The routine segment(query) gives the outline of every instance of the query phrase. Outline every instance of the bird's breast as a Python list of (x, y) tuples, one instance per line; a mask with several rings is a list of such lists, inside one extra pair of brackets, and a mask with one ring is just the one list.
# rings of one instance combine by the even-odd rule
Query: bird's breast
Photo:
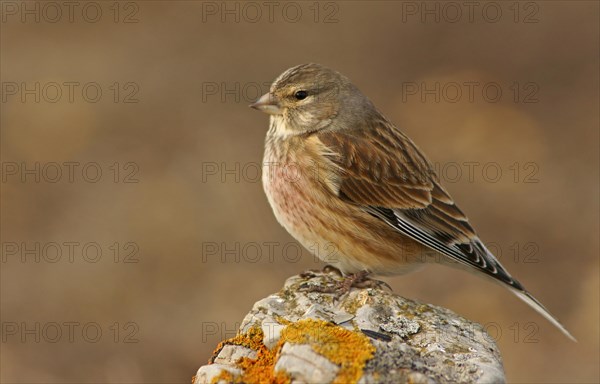
[(279, 222), (293, 235), (299, 239), (304, 236), (308, 236), (308, 232), (321, 220), (319, 212), (326, 199), (330, 199), (323, 187), (323, 183), (319, 181), (319, 177), (323, 175), (325, 171), (319, 168), (323, 166), (306, 145), (295, 138), (281, 139), (267, 139), (263, 163), (262, 181), (265, 192)]
[(361, 270), (367, 270), (382, 274), (397, 273), (405, 268), (400, 247), (403, 236), (381, 220), (375, 218), (356, 205), (348, 202), (338, 196), (340, 181), (339, 171), (329, 159), (330, 153), (317, 138), (296, 137), (280, 138), (268, 135), (265, 148), (262, 179), (265, 192), (278, 222), (307, 249), (327, 263), (335, 266), (346, 272), (355, 272)]

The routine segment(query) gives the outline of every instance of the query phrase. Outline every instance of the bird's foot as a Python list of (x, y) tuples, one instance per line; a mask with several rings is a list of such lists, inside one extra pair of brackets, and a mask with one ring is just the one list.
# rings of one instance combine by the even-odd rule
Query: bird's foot
[(333, 273), (339, 276), (339, 277), (343, 277), (343, 273), (337, 268), (333, 266), (329, 265), (325, 265), (322, 270), (314, 269), (310, 269), (300, 273), (300, 277), (305, 278), (312, 278), (317, 276), (320, 274), (326, 274)]
[(387, 288), (391, 291), (391, 287), (386, 283), (382, 281), (370, 279), (368, 271), (360, 271), (356, 273), (350, 274), (344, 276), (340, 270), (334, 267), (328, 265), (322, 271), (328, 273), (331, 271), (341, 276), (343, 280), (335, 282), (335, 284), (326, 286), (320, 285), (314, 285), (306, 288), (306, 292), (332, 293), (337, 295), (335, 296), (341, 296), (349, 293), (352, 288), (374, 288), (378, 289)]
[(369, 272), (365, 271), (361, 271), (354, 274), (351, 274), (341, 283), (344, 284), (344, 289), (347, 285), (348, 292), (352, 287), (359, 288), (370, 288), (379, 289), (386, 288), (392, 291), (392, 289), (386, 282), (369, 278), (368, 276)]
[(352, 285), (352, 287), (361, 288), (365, 288), (382, 289), (387, 288), (390, 292), (393, 291), (390, 285), (384, 281), (379, 280), (371, 279), (367, 277), (363, 281), (357, 282)]

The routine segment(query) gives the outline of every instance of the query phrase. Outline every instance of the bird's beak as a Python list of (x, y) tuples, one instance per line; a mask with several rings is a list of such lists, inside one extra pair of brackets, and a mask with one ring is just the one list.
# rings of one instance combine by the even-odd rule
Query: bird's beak
[(266, 93), (260, 97), (257, 101), (250, 105), (250, 107), (266, 113), (273, 115), (277, 115), (283, 113), (281, 108), (275, 99), (270, 93)]

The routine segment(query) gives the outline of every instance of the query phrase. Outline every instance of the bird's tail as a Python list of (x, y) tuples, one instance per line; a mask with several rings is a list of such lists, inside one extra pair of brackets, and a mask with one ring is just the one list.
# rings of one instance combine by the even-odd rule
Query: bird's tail
[(565, 335), (574, 342), (578, 342), (571, 334), (550, 312), (536, 299), (529, 293), (526, 291), (511, 287), (511, 291), (518, 297), (534, 309), (544, 317), (556, 327)]

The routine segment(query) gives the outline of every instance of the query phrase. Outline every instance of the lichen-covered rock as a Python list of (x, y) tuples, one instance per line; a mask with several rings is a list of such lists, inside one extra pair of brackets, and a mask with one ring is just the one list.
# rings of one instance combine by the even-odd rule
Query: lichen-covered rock
[(446, 309), (405, 299), (384, 289), (374, 288), (354, 288), (342, 296), (311, 291), (311, 287), (333, 286), (341, 279), (336, 273), (312, 272), (288, 278), (281, 292), (258, 301), (243, 321), (236, 337), (220, 343), (208, 365), (201, 367), (195, 376), (194, 383), (365, 383), (505, 383), (501, 358), (494, 341), (480, 325), (469, 321)]

